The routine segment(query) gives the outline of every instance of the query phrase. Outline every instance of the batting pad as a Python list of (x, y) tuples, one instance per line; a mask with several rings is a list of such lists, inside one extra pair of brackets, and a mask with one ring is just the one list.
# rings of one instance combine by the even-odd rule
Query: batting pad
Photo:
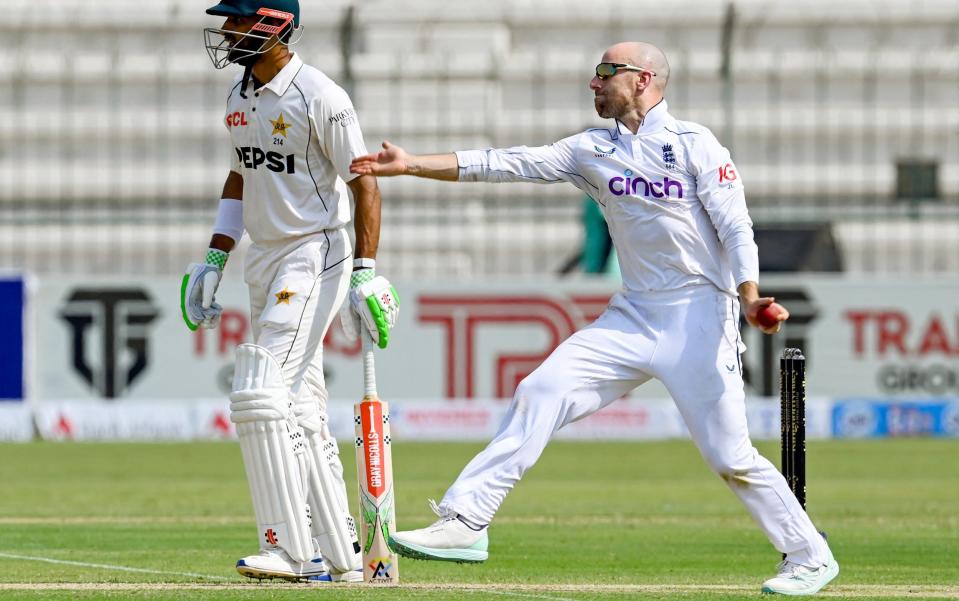
[(309, 500), (312, 511), (312, 530), (327, 565), (337, 572), (347, 572), (360, 569), (362, 565), (355, 523), (349, 512), (346, 489), (336, 441), (332, 438), (326, 425), (326, 418), (313, 398), (306, 402), (297, 402), (296, 407), (298, 421), (304, 432), (308, 452), (311, 457), (309, 480)]
[(231, 407), (231, 420), (236, 426), (259, 531), (261, 548), (281, 547), (296, 561), (304, 562), (312, 559), (314, 554), (310, 530), (310, 512), (303, 483), (311, 470), (301, 429), (297, 426), (280, 366), (268, 350), (252, 344), (243, 344), (237, 348)]

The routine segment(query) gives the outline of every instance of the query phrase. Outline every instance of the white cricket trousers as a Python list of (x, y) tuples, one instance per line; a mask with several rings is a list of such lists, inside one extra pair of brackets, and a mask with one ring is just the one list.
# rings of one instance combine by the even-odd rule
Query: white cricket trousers
[(738, 300), (708, 284), (670, 291), (616, 294), (597, 321), (569, 337), (531, 374), (520, 383), (496, 437), (467, 465), (439, 504), (479, 524), (488, 524), (509, 491), (538, 459), (553, 433), (568, 424), (591, 414), (654, 377), (663, 382), (677, 406), (694, 441), (706, 461), (740, 499), (776, 549), (807, 565), (826, 564), (828, 548), (778, 470), (752, 446), (747, 429), (744, 385), (741, 373)]
[(347, 293), (351, 268), (351, 245), (347, 231), (341, 227), (277, 243), (252, 245), (246, 255), (245, 280), (249, 288), (253, 338), (256, 344), (269, 350), (279, 363), (293, 399), (302, 402), (311, 398), (319, 402), (321, 411), (326, 414), (327, 394), (322, 363), (322, 341)]

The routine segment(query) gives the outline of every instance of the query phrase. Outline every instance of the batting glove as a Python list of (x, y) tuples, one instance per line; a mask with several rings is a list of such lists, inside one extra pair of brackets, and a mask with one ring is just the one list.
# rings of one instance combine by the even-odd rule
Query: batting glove
[(352, 274), (348, 299), (341, 314), (341, 320), (344, 333), (349, 339), (356, 339), (360, 321), (379, 348), (386, 348), (390, 339), (390, 331), (395, 325), (399, 309), (400, 302), (395, 289), (384, 277), (375, 275), (374, 269), (359, 269)]
[(214, 299), (228, 256), (227, 252), (212, 248), (207, 251), (205, 263), (190, 263), (182, 279), (180, 295), (180, 301), (182, 316), (188, 328), (193, 332), (199, 327), (210, 329), (216, 328), (219, 324), (222, 308)]

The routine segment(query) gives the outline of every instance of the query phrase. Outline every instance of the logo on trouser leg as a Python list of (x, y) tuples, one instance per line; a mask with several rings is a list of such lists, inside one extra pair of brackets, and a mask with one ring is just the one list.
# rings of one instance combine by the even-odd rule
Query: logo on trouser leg
[(265, 539), (269, 544), (274, 545), (278, 545), (278, 539), (274, 530), (271, 528), (266, 530), (265, 535)]

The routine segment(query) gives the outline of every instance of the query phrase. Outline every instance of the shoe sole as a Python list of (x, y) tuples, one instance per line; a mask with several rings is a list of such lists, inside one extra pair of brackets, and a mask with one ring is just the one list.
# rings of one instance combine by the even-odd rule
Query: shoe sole
[(423, 547), (409, 543), (402, 543), (391, 537), (389, 541), (389, 546), (401, 556), (413, 559), (454, 562), (459, 563), (481, 563), (487, 560), (489, 552), (467, 549), (438, 549)]
[(800, 596), (813, 595), (817, 593), (839, 575), (839, 568), (838, 563), (833, 560), (828, 569), (823, 582), (816, 589), (808, 589), (800, 591), (776, 590), (763, 585), (761, 592), (764, 594), (776, 594), (790, 596)]
[(240, 565), (239, 562), (236, 566), (237, 573), (249, 578), (259, 580), (269, 580), (280, 579), (290, 582), (323, 581), (330, 576), (325, 572), (301, 575), (297, 575), (290, 573), (286, 573), (274, 572), (257, 569), (247, 565)]

